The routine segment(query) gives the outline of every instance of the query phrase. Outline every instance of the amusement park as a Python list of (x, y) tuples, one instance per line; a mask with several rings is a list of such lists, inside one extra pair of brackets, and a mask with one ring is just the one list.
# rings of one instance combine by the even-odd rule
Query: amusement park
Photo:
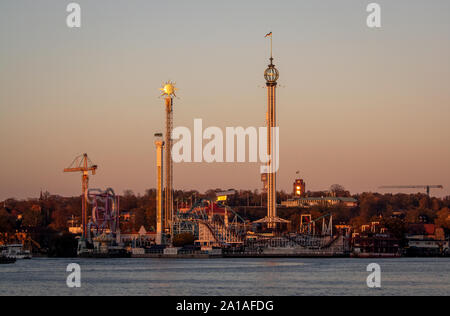
[[(173, 124), (174, 102), (177, 90), (175, 82), (167, 81), (161, 89), (165, 107), (165, 133), (155, 133), (157, 184), (156, 211), (156, 233), (148, 233), (142, 228), (138, 235), (131, 237), (120, 232), (120, 199), (110, 187), (105, 190), (89, 189), (89, 174), (95, 175), (98, 166), (92, 163), (86, 153), (75, 159), (65, 172), (80, 172), (82, 176), (82, 204), (81, 235), (78, 242), (77, 254), (82, 257), (202, 257), (305, 256), (339, 257), (349, 255), (349, 229), (333, 229), (333, 214), (327, 214), (314, 219), (311, 214), (302, 214), (300, 224), (294, 227), (291, 222), (278, 216), (277, 207), (276, 175), (278, 168), (278, 139), (276, 115), (276, 91), (279, 72), (275, 66), (272, 51), (272, 32), (265, 37), (270, 39), (270, 55), (269, 64), (264, 72), (264, 76), (267, 93), (266, 132), (266, 152), (268, 160), (262, 175), (267, 202), (267, 212), (265, 217), (252, 221), (244, 218), (226, 203), (228, 198), (234, 191), (217, 192), (214, 198), (204, 198), (193, 201), (189, 207), (176, 207), (174, 202), (173, 173)], [(189, 236), (193, 242), (190, 247), (180, 246), (178, 240), (182, 236)]]
[(450, 58), (450, 1), (441, 0), (357, 1), (273, 1), (269, 0), (227, 1), (82, 1), (0, 1), (1, 47), (0, 54), (0, 151), (0, 296), (141, 296), (150, 299), (151, 309), (184, 313), (261, 312), (288, 313), (299, 308), (299, 296), (347, 296), (450, 295), (450, 146)]

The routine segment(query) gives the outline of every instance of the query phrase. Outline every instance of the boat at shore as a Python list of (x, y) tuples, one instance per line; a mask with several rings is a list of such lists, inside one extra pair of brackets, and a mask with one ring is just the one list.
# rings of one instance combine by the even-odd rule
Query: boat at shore
[(13, 258), (16, 260), (28, 259), (32, 259), (32, 255), (30, 250), (27, 250), (23, 249), (23, 245), (21, 244), (7, 244), (2, 247), (2, 255), (5, 257), (9, 258)]
[(16, 259), (12, 257), (8, 256), (7, 249), (5, 246), (2, 246), (0, 249), (0, 264), (11, 264), (16, 262)]
[(117, 245), (111, 237), (105, 234), (93, 239), (93, 243), (83, 239), (80, 239), (78, 243), (77, 256), (83, 258), (131, 258), (131, 253), (127, 249), (119, 245)]
[(12, 258), (4, 256), (0, 256), (0, 264), (11, 264), (16, 262), (16, 259), (14, 258)]
[(400, 253), (399, 252), (395, 253), (356, 253), (354, 252), (350, 254), (350, 258), (399, 258), (404, 256)]

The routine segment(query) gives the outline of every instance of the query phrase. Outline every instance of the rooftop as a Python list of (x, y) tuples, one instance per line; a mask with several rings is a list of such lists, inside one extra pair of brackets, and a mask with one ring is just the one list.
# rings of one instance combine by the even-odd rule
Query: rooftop
[(357, 202), (357, 200), (353, 198), (349, 197), (306, 197), (298, 199), (301, 201), (334, 201), (351, 202)]

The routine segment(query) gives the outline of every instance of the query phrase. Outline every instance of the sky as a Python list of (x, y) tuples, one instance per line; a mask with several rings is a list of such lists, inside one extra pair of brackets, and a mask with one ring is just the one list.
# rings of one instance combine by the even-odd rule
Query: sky
[[(80, 0), (82, 25), (78, 30), (66, 27), (66, 7), (71, 1), (53, 0), (1, 0), (0, 8), (0, 199), (38, 197), (40, 189), (66, 196), (79, 195), (81, 190), (80, 174), (63, 174), (75, 156), (87, 152), (93, 162), (99, 166), (98, 173), (91, 178), (90, 188), (112, 188), (119, 194), (128, 189), (140, 194), (156, 186), (154, 133), (164, 130), (164, 101), (159, 97), (161, 84), (168, 80), (176, 81), (178, 89), (174, 113), (174, 125), (192, 128), (194, 118), (202, 118), (204, 126), (264, 126), (267, 99), (263, 73), (268, 64), (269, 50), (265, 34), (272, 31), (275, 63), (280, 72), (277, 100), (277, 120), (280, 127), (280, 167), (278, 175), (278, 189), (290, 191), (298, 170), (307, 183), (307, 190), (323, 190), (338, 182), (353, 193), (372, 191), (388, 192), (377, 188), (382, 185), (443, 184), (445, 189), (431, 192), (439, 196), (450, 195), (450, 2), (446, 0), (416, 0), (376, 1), (381, 5), (382, 28), (368, 29), (366, 6), (373, 1), (353, 0), (300, 1), (232, 0), (223, 1), (189, 0), (154, 1), (144, 0)], [(258, 163), (181, 163), (174, 166), (174, 185), (176, 189), (262, 189)]]

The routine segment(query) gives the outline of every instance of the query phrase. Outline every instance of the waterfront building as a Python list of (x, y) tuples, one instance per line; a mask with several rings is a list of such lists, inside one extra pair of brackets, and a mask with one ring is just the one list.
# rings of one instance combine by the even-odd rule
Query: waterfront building
[(353, 251), (352, 255), (356, 257), (397, 257), (401, 256), (400, 247), (400, 241), (389, 233), (379, 234), (373, 234), (356, 234), (352, 239), (351, 244)]
[(282, 206), (287, 207), (303, 207), (322, 206), (326, 207), (327, 206), (332, 206), (336, 205), (341, 204), (349, 208), (356, 207), (358, 202), (356, 199), (349, 197), (304, 197), (302, 198), (294, 199), (290, 199), (286, 201), (282, 201)]
[(408, 228), (408, 236), (407, 234), (408, 245), (406, 248), (406, 254), (409, 256), (418, 256), (422, 257), (433, 256), (450, 255), (449, 246), (449, 240), (445, 238), (445, 233), (443, 229), (435, 226), (434, 224), (410, 224)]
[(296, 197), (303, 197), (306, 193), (306, 184), (304, 180), (302, 179), (296, 179), (293, 185), (293, 195)]
[(139, 231), (134, 231), (127, 233), (119, 233), (118, 238), (120, 243), (126, 246), (130, 246), (134, 248), (144, 247), (148, 247), (156, 243), (156, 232), (149, 232), (142, 226)]

